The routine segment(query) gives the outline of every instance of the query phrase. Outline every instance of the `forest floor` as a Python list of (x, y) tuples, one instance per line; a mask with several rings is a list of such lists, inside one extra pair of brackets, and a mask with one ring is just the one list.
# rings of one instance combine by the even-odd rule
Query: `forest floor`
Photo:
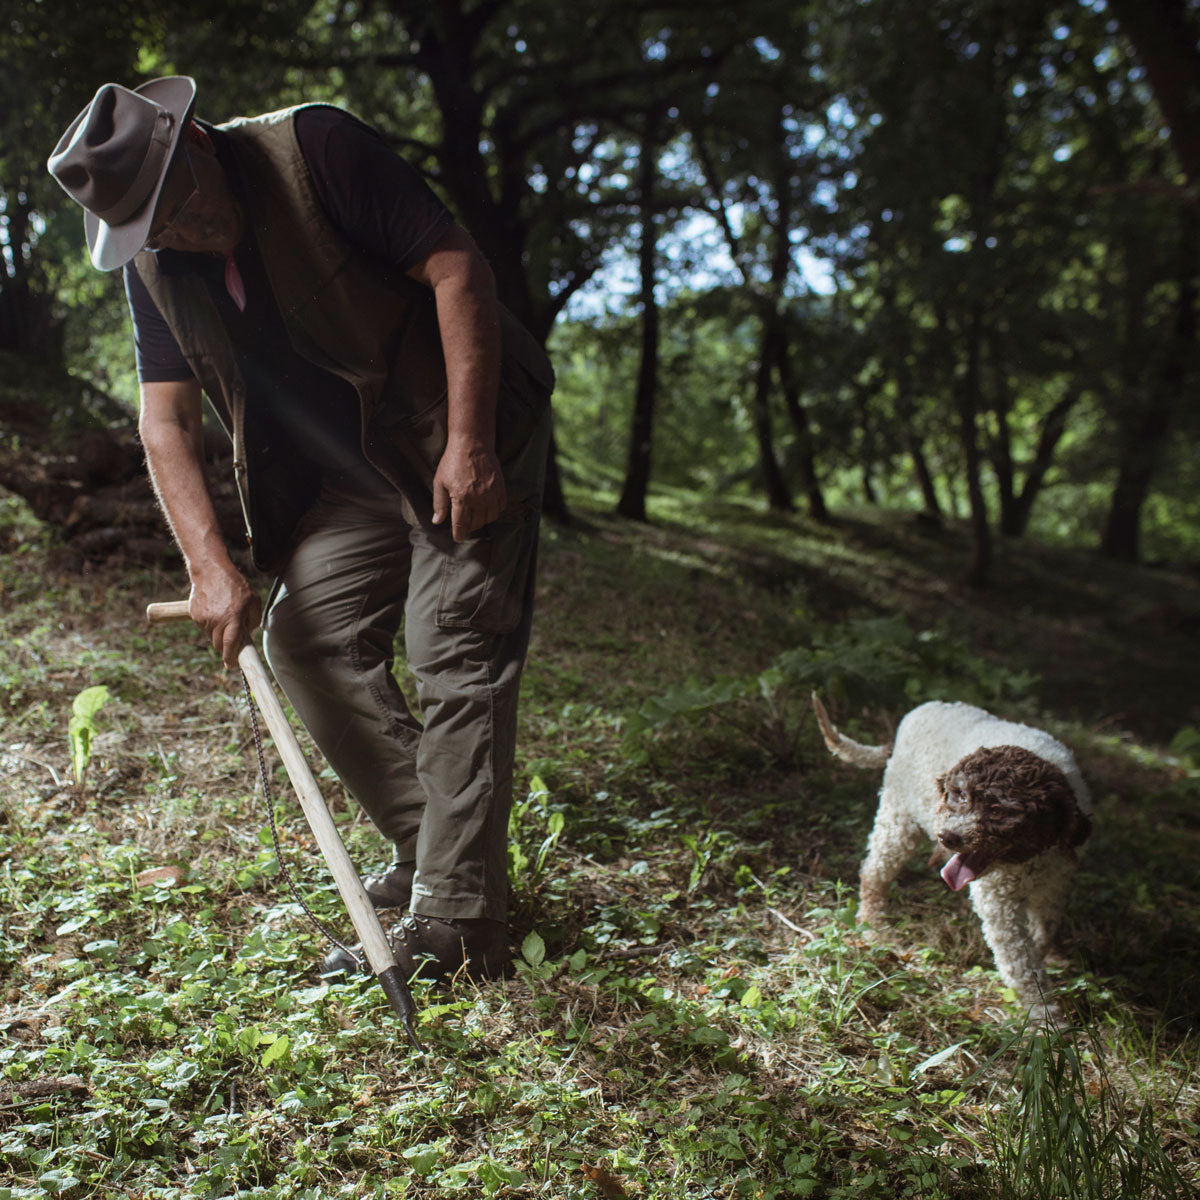
[[(144, 604), (185, 595), (181, 568), (82, 565), (51, 541), (14, 497), (0, 501), (0, 1197), (326, 1197), (487, 1195), (554, 1198), (1187, 1196), (1200, 1181), (1200, 1083), (1196, 996), (1200, 988), (1200, 580), (1195, 573), (1108, 565), (1083, 552), (1023, 543), (1000, 544), (990, 589), (965, 589), (966, 535), (864, 510), (825, 525), (679, 494), (657, 494), (646, 526), (613, 518), (610, 497), (573, 491), (576, 524), (544, 529), (536, 626), (525, 681), (510, 859), (518, 971), (511, 981), (434, 996), (417, 987), (426, 1062), (416, 1062), (375, 984), (321, 980), (322, 944), (279, 878), (240, 689), (190, 626), (146, 627)], [(927, 698), (963, 699), (1047, 728), (1073, 747), (1096, 798), (1096, 829), (1069, 901), (1062, 950), (1051, 963), (1069, 1018), (1048, 1037), (1029, 1031), (998, 978), (965, 894), (954, 895), (918, 860), (898, 882), (888, 930), (869, 940), (855, 921), (857, 875), (879, 780), (829, 758), (807, 707), (814, 685), (859, 740), (883, 740), (906, 708)], [(336, 895), (273, 758), (284, 853), (311, 907), (344, 931)], [(314, 754), (327, 799), (354, 857), (367, 869), (383, 855), (371, 831)], [(74, 698), (100, 684), (108, 697), (92, 718), (85, 779), (73, 780), (69, 728)]]

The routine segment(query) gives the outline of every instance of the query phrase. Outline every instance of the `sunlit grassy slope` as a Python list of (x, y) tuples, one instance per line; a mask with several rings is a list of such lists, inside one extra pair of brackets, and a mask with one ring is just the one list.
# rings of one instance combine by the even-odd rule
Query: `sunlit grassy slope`
[[(1187, 1196), (1200, 1164), (1195, 999), (1200, 982), (1200, 744), (1194, 674), (1200, 591), (1194, 578), (1101, 566), (1084, 554), (1033, 546), (1001, 547), (992, 590), (974, 595), (957, 582), (967, 551), (960, 531), (924, 532), (900, 518), (845, 513), (830, 527), (678, 494), (656, 496), (647, 527), (614, 519), (608, 498), (575, 492), (576, 525), (545, 530), (538, 618), (525, 684), (518, 797), (512, 828), (513, 924), (520, 966), (510, 982), (421, 998), (425, 1065), (415, 1063), (377, 986), (323, 983), (315, 971), (324, 949), (279, 879), (238, 686), (188, 627), (146, 628), (144, 603), (183, 594), (178, 568), (79, 567), (47, 543), (13, 500), (0, 503), (0, 720), (0, 1197), (179, 1197), (796, 1197)], [(917, 860), (896, 887), (894, 925), (872, 941), (855, 924), (857, 867), (871, 819), (876, 778), (829, 760), (807, 714), (807, 689), (815, 682), (856, 737), (881, 739), (908, 705), (934, 697), (969, 699), (1047, 727), (1074, 747), (1097, 798), (1097, 824), (1053, 966), (1071, 1018), (1058, 1036), (1031, 1038), (998, 981), (969, 906)], [(312, 908), (345, 930), (330, 881), (276, 768), (284, 852)], [(83, 785), (73, 782), (67, 730), (73, 698), (94, 684), (108, 687)], [(370, 867), (383, 852), (328, 772), (321, 779), (354, 856)]]

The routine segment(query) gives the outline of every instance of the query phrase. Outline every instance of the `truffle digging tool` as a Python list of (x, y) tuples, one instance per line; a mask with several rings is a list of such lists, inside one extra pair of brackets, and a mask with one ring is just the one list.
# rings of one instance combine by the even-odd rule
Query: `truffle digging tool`
[[(262, 713), (313, 834), (328, 865), (370, 965), (417, 1053), (423, 1051), (414, 1031), (415, 1007), (406, 981), (396, 961), (378, 917), (347, 852), (289, 722), (277, 698), (270, 677), (253, 645), (249, 642), (239, 651), (238, 662), (249, 690)], [(187, 600), (148, 604), (147, 619), (152, 623), (190, 618)]]

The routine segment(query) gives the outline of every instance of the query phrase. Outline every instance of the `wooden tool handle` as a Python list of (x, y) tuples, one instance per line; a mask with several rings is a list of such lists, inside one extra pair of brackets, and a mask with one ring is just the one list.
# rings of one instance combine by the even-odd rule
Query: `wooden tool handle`
[(148, 604), (146, 611), (146, 618), (151, 624), (165, 621), (186, 619), (190, 618), (189, 601), (181, 601), (159, 602)]
[(266, 669), (253, 646), (247, 643), (240, 651), (238, 660), (301, 804), (310, 827), (336, 882), (374, 973), (396, 963), (372, 904), (367, 896), (296, 737), (278, 700)]
[[(362, 944), (372, 970), (377, 976), (390, 968), (396, 970), (396, 962), (372, 903), (366, 894), (284, 711), (275, 694), (271, 679), (252, 644), (248, 643), (239, 650), (238, 660), (295, 790), (310, 827), (330, 869)], [(146, 609), (147, 621), (158, 622), (190, 618), (188, 601), (152, 602)], [(411, 1036), (411, 1004), (407, 1015), (401, 1013)], [(402, 992), (408, 994), (401, 979)]]

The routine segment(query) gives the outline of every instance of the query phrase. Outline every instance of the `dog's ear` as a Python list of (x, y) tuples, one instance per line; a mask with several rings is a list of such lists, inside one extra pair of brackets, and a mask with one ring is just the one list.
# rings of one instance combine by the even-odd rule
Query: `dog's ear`
[(1060, 841), (1067, 848), (1073, 850), (1084, 843), (1091, 836), (1092, 826), (1091, 818), (1080, 808), (1076, 795), (1064, 773), (1056, 767), (1047, 764), (1045, 783), (1049, 796), (1058, 810), (1060, 826)]
[(944, 800), (946, 796), (946, 790), (947, 780), (950, 772), (948, 771), (935, 777), (935, 787), (939, 801)]
[(1080, 807), (1073, 791), (1069, 789), (1070, 793), (1067, 803), (1067, 810), (1068, 818), (1064, 838), (1065, 844), (1073, 850), (1086, 842), (1091, 835), (1092, 829), (1092, 820)]

